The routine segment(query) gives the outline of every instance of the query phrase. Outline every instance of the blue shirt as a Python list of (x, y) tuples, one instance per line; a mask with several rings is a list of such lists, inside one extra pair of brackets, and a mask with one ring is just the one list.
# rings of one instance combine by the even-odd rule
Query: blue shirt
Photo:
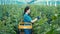
[(28, 14), (24, 14), (24, 22), (29, 22), (30, 23), (32, 19), (31, 18)]

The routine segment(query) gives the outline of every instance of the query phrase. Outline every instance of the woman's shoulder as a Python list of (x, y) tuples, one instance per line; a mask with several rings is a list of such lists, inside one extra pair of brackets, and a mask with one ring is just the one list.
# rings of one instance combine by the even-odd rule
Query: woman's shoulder
[(25, 14), (24, 13), (24, 17), (27, 17), (29, 15)]

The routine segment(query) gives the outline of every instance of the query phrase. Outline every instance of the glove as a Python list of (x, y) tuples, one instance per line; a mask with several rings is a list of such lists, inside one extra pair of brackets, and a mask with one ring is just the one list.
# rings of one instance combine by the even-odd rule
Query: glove
[(37, 17), (38, 21), (40, 18), (38, 15)]

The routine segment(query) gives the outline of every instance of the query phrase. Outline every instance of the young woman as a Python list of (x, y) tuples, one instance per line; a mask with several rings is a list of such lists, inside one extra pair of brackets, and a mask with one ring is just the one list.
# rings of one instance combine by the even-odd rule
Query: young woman
[[(27, 6), (24, 10), (24, 15), (23, 20), (24, 18), (23, 22), (25, 23), (33, 23), (39, 19), (41, 18), (38, 16), (33, 20), (32, 19), (30, 16), (30, 11), (31, 13), (29, 6)], [(32, 30), (27, 28), (28, 29), (24, 29), (24, 34), (32, 34)], [(27, 26), (26, 24), (25, 26)], [(28, 25), (29, 25), (30, 24), (28, 24)]]

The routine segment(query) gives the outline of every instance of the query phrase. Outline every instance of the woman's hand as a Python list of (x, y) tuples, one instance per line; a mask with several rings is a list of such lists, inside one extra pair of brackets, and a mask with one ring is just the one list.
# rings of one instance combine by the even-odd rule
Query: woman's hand
[(40, 18), (38, 15), (37, 17), (38, 21)]

